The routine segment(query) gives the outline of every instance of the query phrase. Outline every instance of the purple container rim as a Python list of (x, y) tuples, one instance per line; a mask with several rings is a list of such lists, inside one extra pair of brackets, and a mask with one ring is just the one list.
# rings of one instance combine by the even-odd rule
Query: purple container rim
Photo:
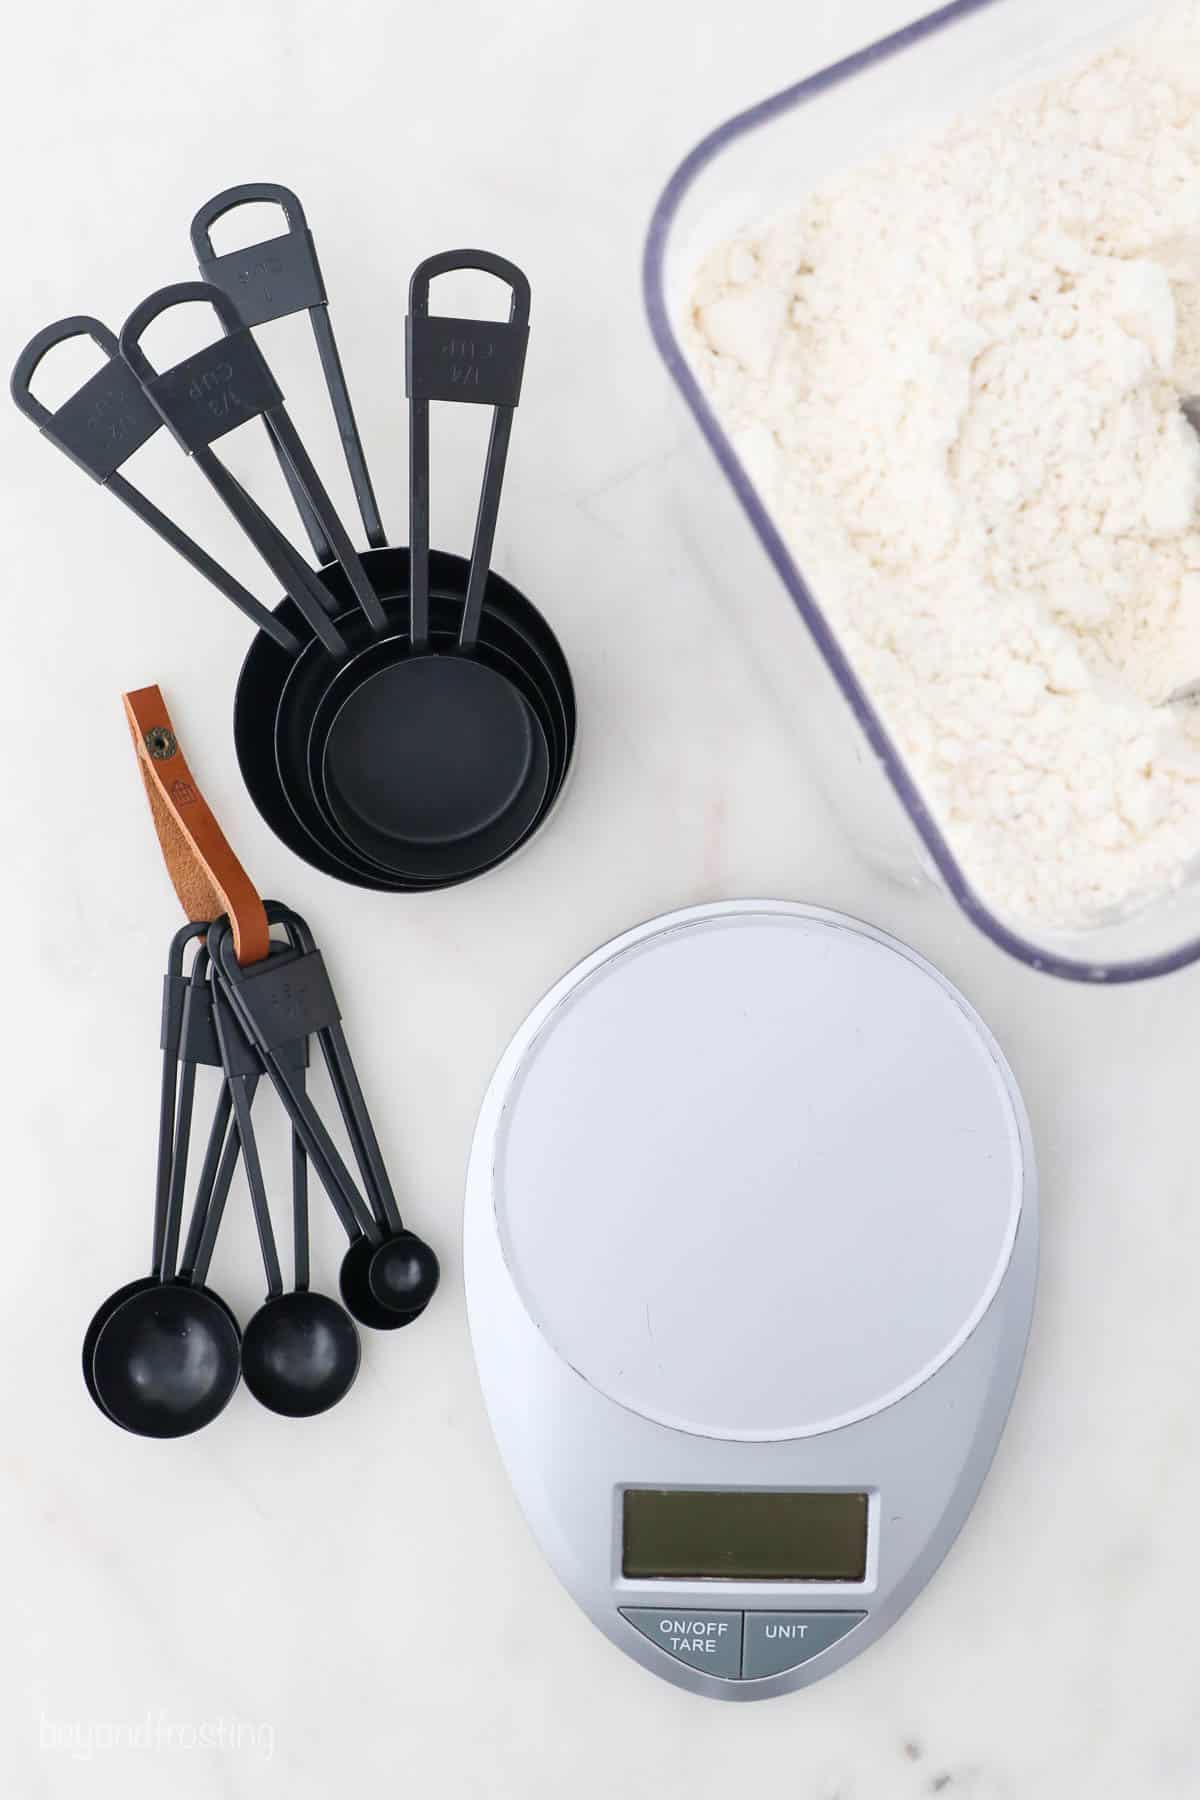
[(653, 210), (644, 246), (642, 272), (644, 302), (656, 347), (715, 457), (944, 882), (962, 911), (995, 945), (1036, 971), (1091, 985), (1115, 985), (1167, 975), (1200, 960), (1200, 938), (1160, 954), (1109, 963), (1064, 955), (1025, 937), (999, 920), (975, 891), (949, 847), (811, 591), (688, 366), (668, 315), (663, 278), (665, 248), (679, 205), (699, 174), (730, 142), (968, 16), (1002, 4), (1004, 0), (955, 0), (774, 94), (723, 122), (696, 144), (671, 175)]

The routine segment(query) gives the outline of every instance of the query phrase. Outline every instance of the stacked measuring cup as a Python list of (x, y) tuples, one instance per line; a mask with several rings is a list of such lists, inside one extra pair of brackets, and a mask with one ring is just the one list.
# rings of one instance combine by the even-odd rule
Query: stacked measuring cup
[[(11, 385), (15, 401), (49, 438), (179, 552), (257, 626), (236, 690), (235, 743), (246, 786), (269, 826), (304, 861), (344, 881), (384, 891), (417, 892), (461, 882), (498, 865), (529, 839), (548, 815), (566, 780), (575, 738), (575, 702), (569, 670), (553, 631), (534, 604), (490, 567), (512, 422), (521, 391), (529, 329), (530, 285), (517, 266), (485, 250), (449, 251), (423, 260), (412, 276), (406, 334), (409, 434), (410, 544), (388, 547), (338, 349), (313, 239), (297, 196), (271, 183), (227, 189), (199, 209), (191, 228), (202, 279), (160, 289), (134, 308), (118, 337), (90, 315), (65, 318), (37, 333), (18, 360)], [(275, 605), (265, 605), (127, 478), (125, 464), (164, 425), (213, 488), (285, 593)], [(296, 428), (253, 330), (260, 324), (307, 311), (368, 546), (356, 549)], [(490, 434), (470, 558), (430, 549), (430, 406), (440, 401), (489, 407)], [(233, 474), (214, 446), (255, 420), (266, 430), (312, 553), (310, 561)], [(105, 359), (97, 373), (53, 412), (31, 393), (37, 367), (56, 345), (81, 334), (92, 337)], [(481, 271), (506, 285), (509, 316), (499, 321), (447, 316), (430, 310), (431, 283), (461, 269)], [(175, 307), (206, 307), (217, 329), (195, 353), (161, 371), (152, 364), (142, 342), (151, 323)], [(284, 234), (223, 255), (213, 249), (213, 227), (240, 206), (266, 202), (283, 209)]]

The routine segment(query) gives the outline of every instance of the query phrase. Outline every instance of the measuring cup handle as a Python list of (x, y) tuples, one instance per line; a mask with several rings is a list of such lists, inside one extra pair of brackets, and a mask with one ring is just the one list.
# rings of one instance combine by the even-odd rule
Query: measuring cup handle
[[(229, 188), (202, 205), (192, 221), (191, 240), (202, 276), (232, 296), (247, 327), (254, 327), (307, 310), (327, 390), (368, 542), (377, 547), (387, 542), (330, 317), (328, 299), (313, 236), (300, 201), (293, 191), (273, 183), (251, 183)], [(212, 241), (212, 226), (223, 216), (248, 204), (276, 206), (284, 213), (285, 232), (224, 253), (217, 253)], [(331, 561), (336, 551), (319, 510), (310, 504), (281, 447), (277, 444), (283, 469), (319, 562)]]
[[(444, 401), (492, 405), (494, 413), (459, 637), (460, 647), (470, 651), (477, 636), (504, 471), (510, 416), (519, 402), (529, 331), (530, 285), (520, 268), (494, 253), (474, 248), (440, 252), (419, 263), (411, 278), (406, 333), (406, 391), (409, 401), (410, 457), (410, 641), (413, 652), (424, 652), (429, 644), (429, 545), (430, 485), (429, 404)], [(500, 278), (510, 289), (509, 319), (500, 322), (429, 313), (430, 284), (438, 276), (458, 270), (476, 270)]]
[[(263, 418), (272, 436), (289, 424), (278, 383), (232, 298), (220, 288), (203, 282), (184, 282), (156, 291), (134, 309), (120, 332), (121, 353), (147, 397), (187, 456), (193, 457), (251, 542), (301, 611), (307, 624), (331, 654), (342, 655), (346, 645), (326, 613), (328, 593), (309, 568), (300, 562), (285, 535), (249, 497), (212, 449), (214, 443), (253, 419)], [(155, 370), (140, 343), (150, 324), (172, 307), (199, 301), (212, 308), (223, 328), (223, 334), (165, 371)]]
[(214, 224), (228, 213), (246, 204), (276, 204), (283, 212), (290, 236), (307, 230), (307, 220), (300, 200), (293, 191), (281, 185), (263, 182), (238, 184), (222, 191), (203, 204), (194, 215), (190, 230), (191, 241), (197, 257), (203, 264), (217, 259), (210, 235)]
[(18, 357), (10, 379), (10, 394), (17, 407), (40, 428), (45, 429), (53, 424), (55, 413), (31, 393), (31, 383), (38, 367), (47, 353), (61, 343), (83, 335), (92, 339), (110, 361), (120, 355), (117, 336), (98, 319), (88, 315), (74, 315), (46, 325), (33, 336)]
[[(123, 484), (112, 480), (126, 461), (157, 432), (161, 423), (157, 410), (121, 358), (117, 336), (100, 321), (89, 316), (77, 315), (48, 324), (31, 339), (18, 358), (9, 383), (14, 403), (57, 448), (101, 485), (112, 483), (119, 497), (129, 499)], [(81, 337), (89, 337), (104, 354), (104, 364), (58, 407), (51, 408), (32, 393), (32, 381), (43, 360), (57, 345)]]
[[(224, 292), (235, 303), (242, 325), (253, 327), (307, 310), (313, 318), (324, 313), (327, 300), (313, 240), (297, 195), (275, 184), (245, 184), (225, 190), (199, 208), (191, 224), (191, 240), (202, 278)], [(211, 227), (220, 217), (243, 206), (266, 203), (282, 209), (287, 227), (284, 233), (219, 255), (212, 244)], [(277, 441), (271, 415), (265, 418), (285, 477), (318, 562), (323, 564), (333, 560), (333, 547)]]
[[(117, 335), (93, 316), (77, 315), (47, 325), (32, 338), (18, 357), (10, 382), (12, 397), (19, 410), (73, 463), (110, 492), (286, 651), (294, 654), (300, 646), (294, 634), (255, 599), (251, 593), (118, 471), (160, 428), (164, 419), (133, 368), (122, 358)], [(57, 345), (85, 335), (103, 352), (106, 362), (58, 407), (53, 410), (32, 393), (32, 381), (42, 361)]]
[(410, 316), (428, 317), (429, 292), (432, 281), (441, 274), (459, 271), (472, 270), (491, 274), (507, 284), (511, 290), (510, 323), (527, 324), (530, 312), (531, 292), (528, 279), (518, 266), (494, 253), (478, 249), (461, 249), (441, 252), (424, 259), (414, 271), (410, 281), (409, 298)]
[(120, 354), (142, 383), (153, 382), (159, 373), (151, 363), (141, 345), (141, 339), (152, 322), (174, 306), (199, 302), (209, 305), (216, 313), (225, 333), (232, 333), (243, 329), (243, 321), (232, 299), (221, 290), (208, 283), (193, 281), (172, 284), (155, 291), (136, 306), (123, 324), (119, 336)]

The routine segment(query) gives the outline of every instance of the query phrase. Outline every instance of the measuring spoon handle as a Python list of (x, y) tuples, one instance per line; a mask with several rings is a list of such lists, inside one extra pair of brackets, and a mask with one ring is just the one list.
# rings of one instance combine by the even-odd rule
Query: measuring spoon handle
[[(343, 1121), (377, 1221), (391, 1233), (405, 1229), (343, 1027), (334, 1020), (316, 1033)], [(306, 921), (290, 908), (276, 907), (272, 909), (273, 922), (282, 923), (293, 946), (304, 955), (316, 952), (316, 941)]]
[[(224, 1172), (226, 1149), (232, 1144), (235, 1165), (239, 1146), (236, 1129), (231, 1130), (232, 1102), (227, 1081), (222, 1080), (197, 1187), (190, 1224), (180, 1261), (178, 1272), (180, 1279), (195, 1281), (197, 1265), (216, 1199), (218, 1185)], [(232, 1181), (232, 1165), (228, 1177)], [(223, 1210), (223, 1194), (220, 1203)]]
[[(364, 1235), (378, 1242), (380, 1232), (372, 1211), (360, 1193), (286, 1053), (287, 1044), (274, 1044), (266, 1038), (260, 1023), (247, 1004), (244, 991), (247, 975), (237, 964), (232, 937), (224, 920), (213, 926), (209, 940), (222, 989), (279, 1096), (308, 1157), (327, 1192), (342, 1225), (351, 1239)], [(268, 917), (274, 921), (279, 909), (269, 902)]]
[[(183, 992), (176, 1049), (178, 1076), (170, 1176), (158, 1267), (158, 1279), (165, 1283), (175, 1277), (188, 1168), (197, 1063), (205, 1053), (207, 1014), (211, 999), (208, 978), (210, 959), (206, 947), (201, 943)], [(193, 925), (188, 935), (198, 935)], [(173, 945), (186, 935), (179, 933)]]
[(203, 924), (189, 923), (178, 930), (172, 938), (163, 985), (160, 1043), (162, 1054), (156, 1163), (154, 1214), (150, 1271), (157, 1278), (162, 1267), (173, 1171), (177, 1091), (185, 1006), (189, 983), (183, 972), (184, 955), (188, 945), (203, 935)]
[(268, 1298), (278, 1297), (283, 1291), (282, 1277), (258, 1148), (251, 1115), (251, 1097), (257, 1086), (260, 1071), (259, 1060), (244, 1034), (229, 1005), (225, 989), (219, 979), (214, 981), (213, 1001), (217, 1035), (248, 1183), (267, 1283)]

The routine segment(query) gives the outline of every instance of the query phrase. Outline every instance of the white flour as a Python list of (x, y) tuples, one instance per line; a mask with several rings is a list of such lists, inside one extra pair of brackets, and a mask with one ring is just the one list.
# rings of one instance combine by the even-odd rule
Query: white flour
[(1200, 703), (1161, 709), (1154, 702), (1200, 671), (1200, 443), (1179, 412), (1180, 393), (1200, 393), (1200, 0), (1189, 0), (1071, 76), (1006, 98), (936, 140), (850, 172), (809, 197), (798, 214), (729, 243), (709, 258), (694, 284), (690, 351), (718, 412), (975, 887), (1007, 915), (1048, 925), (1089, 925), (1180, 885), (1200, 860)]

